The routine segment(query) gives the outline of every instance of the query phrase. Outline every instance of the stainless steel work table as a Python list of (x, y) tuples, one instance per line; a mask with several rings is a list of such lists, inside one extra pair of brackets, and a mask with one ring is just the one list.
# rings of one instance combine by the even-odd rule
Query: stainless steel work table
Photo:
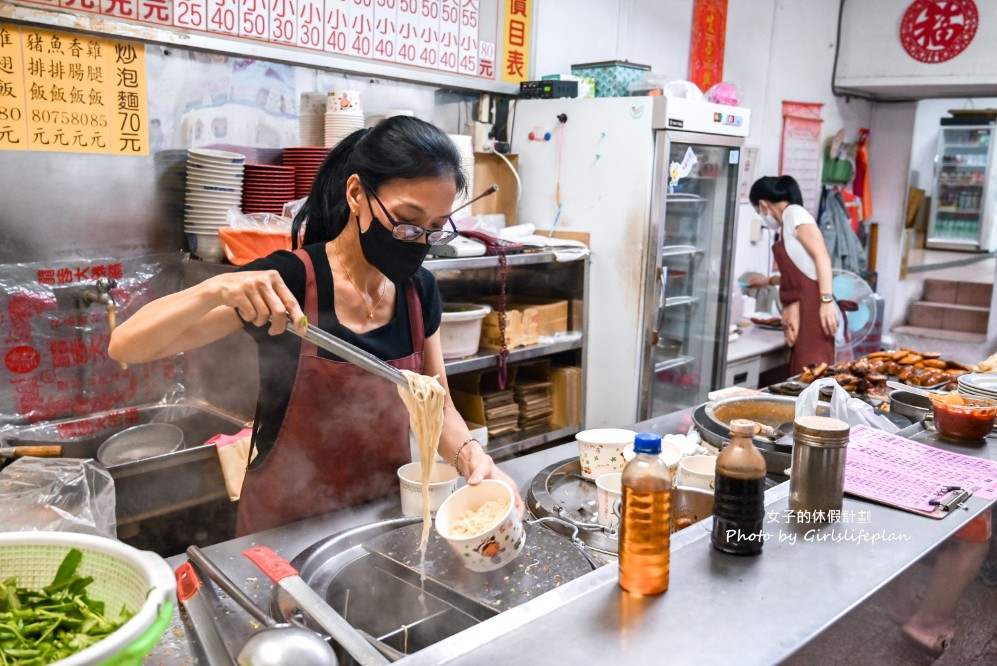
[[(623, 593), (617, 585), (617, 566), (608, 565), (401, 660), (405, 664), (540, 662), (553, 663), (589, 662), (607, 658), (627, 663), (724, 664), (774, 664), (792, 654), (992, 504), (973, 496), (966, 507), (940, 521), (846, 496), (843, 508), (852, 521), (815, 528), (786, 521), (788, 482), (767, 491), (766, 543), (762, 555), (751, 557), (728, 556), (711, 549), (707, 521), (680, 532), (673, 537), (669, 591), (656, 597), (638, 597)], [(351, 510), (338, 512), (210, 547), (204, 550), (260, 603), (268, 604), (271, 585), (240, 553), (250, 545), (268, 545), (289, 560), (321, 538), (346, 528), (399, 515), (397, 496)], [(577, 455), (575, 445), (568, 444), (501, 463), (523, 492), (535, 474), (546, 465)], [(197, 663), (178, 615), (163, 640), (146, 660), (147, 664)], [(226, 598), (219, 622), (238, 646), (249, 630), (244, 615)], [(636, 429), (661, 433), (684, 431), (689, 421), (689, 411), (645, 421)], [(990, 440), (987, 447), (951, 449), (997, 460), (997, 444)], [(169, 561), (174, 567), (186, 559), (178, 555)]]

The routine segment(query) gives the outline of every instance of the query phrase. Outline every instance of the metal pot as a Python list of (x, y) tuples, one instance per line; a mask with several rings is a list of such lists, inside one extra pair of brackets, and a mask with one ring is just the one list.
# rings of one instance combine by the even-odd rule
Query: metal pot
[[(796, 398), (787, 396), (735, 396), (712, 403), (708, 403), (705, 408), (705, 415), (714, 430), (724, 434), (725, 438), (729, 438), (729, 423), (735, 419), (746, 419), (775, 428), (795, 421)], [(754, 439), (756, 443), (768, 443), (770, 439), (757, 435)]]
[(128, 463), (174, 452), (183, 445), (184, 438), (183, 431), (176, 425), (164, 423), (148, 423), (134, 426), (121, 431), (110, 437), (102, 443), (97, 452), (97, 459), (106, 467)]
[(681, 486), (674, 486), (671, 493), (671, 529), (673, 533), (691, 525), (712, 515), (713, 503), (713, 493), (703, 489)]
[(890, 393), (890, 408), (891, 412), (905, 417), (916, 423), (923, 421), (928, 415), (932, 413), (932, 405), (930, 399), (924, 396), (908, 391), (895, 390)]

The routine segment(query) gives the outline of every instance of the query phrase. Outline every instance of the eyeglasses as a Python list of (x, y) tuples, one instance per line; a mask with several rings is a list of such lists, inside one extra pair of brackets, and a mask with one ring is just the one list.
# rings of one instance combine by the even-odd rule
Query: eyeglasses
[(365, 191), (372, 196), (379, 205), (392, 227), (392, 236), (397, 239), (408, 242), (418, 241), (425, 234), (428, 245), (446, 245), (459, 235), (450, 213), (447, 217), (450, 229), (444, 229), (429, 231), (417, 225), (397, 222), (395, 220), (375, 193), (364, 185)]

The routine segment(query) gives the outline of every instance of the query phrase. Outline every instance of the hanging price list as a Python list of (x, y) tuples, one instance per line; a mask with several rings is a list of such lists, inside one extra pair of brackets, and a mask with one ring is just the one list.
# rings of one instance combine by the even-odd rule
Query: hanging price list
[(0, 23), (0, 149), (140, 155), (148, 155), (148, 126), (143, 46), (89, 36)]
[(493, 81), (496, 35), (481, 36), (481, 0), (21, 0), (26, 3), (241, 39), (246, 39), (440, 71)]

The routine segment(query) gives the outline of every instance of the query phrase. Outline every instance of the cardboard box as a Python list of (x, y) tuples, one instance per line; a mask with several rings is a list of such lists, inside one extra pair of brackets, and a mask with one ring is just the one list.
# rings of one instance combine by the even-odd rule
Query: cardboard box
[(519, 408), (515, 401), (513, 387), (516, 376), (516, 365), (508, 366), (506, 389), (498, 389), (498, 370), (494, 369), (458, 374), (448, 379), (452, 399), (456, 408), (465, 421), (486, 425), (489, 438), (519, 431), (518, 424)]
[[(557, 333), (572, 330), (568, 301), (518, 296), (508, 298), (506, 316), (506, 340), (508, 349), (537, 344), (539, 336), (551, 336)], [(492, 306), (493, 310), (483, 321), (480, 346), (489, 349), (501, 349), (501, 341), (499, 325), (498, 300), (497, 296), (480, 299)]]
[[(506, 227), (517, 225), (517, 184), (515, 176), (512, 171), (502, 158), (492, 153), (474, 152), (474, 185), (475, 191), (470, 193), (472, 198), (494, 184), (500, 186), (497, 192), (472, 204), (471, 211), (474, 215), (495, 214), (504, 214)], [(504, 156), (511, 162), (518, 171), (518, 157), (515, 153)]]
[(515, 307), (525, 306), (536, 310), (538, 320), (537, 325), (537, 332), (539, 336), (550, 336), (560, 332), (568, 332), (569, 328), (569, 309), (567, 300), (556, 300), (516, 296), (513, 302)]
[[(505, 331), (506, 347), (510, 349), (537, 344), (539, 327), (539, 312), (534, 308), (508, 306), (506, 313), (506, 327)], [(499, 313), (493, 310), (482, 322), (480, 347), (488, 349), (502, 349), (501, 339), (500, 318)], [(497, 298), (495, 303), (491, 303), (494, 309), (497, 304)]]
[(582, 424), (582, 369), (574, 366), (555, 366), (550, 369), (549, 376), (552, 387), (552, 395), (553, 411), (551, 419), (551, 425), (556, 428), (563, 428)]

